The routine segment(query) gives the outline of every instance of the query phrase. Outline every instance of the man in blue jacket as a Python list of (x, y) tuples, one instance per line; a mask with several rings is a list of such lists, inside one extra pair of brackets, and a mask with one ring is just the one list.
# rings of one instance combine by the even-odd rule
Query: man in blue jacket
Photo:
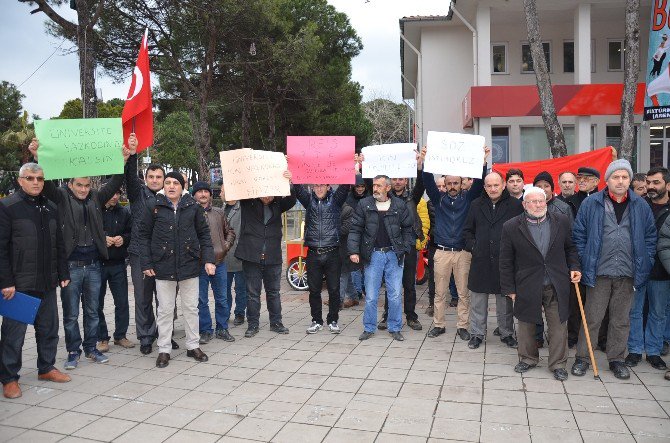
[[(608, 305), (610, 318), (606, 351), (610, 369), (616, 378), (629, 379), (630, 373), (624, 362), (630, 323), (629, 315), (634, 291), (645, 283), (651, 270), (656, 249), (656, 230), (650, 206), (629, 188), (633, 172), (628, 160), (620, 159), (610, 163), (605, 174), (606, 188), (584, 200), (580, 207), (573, 228), (573, 238), (580, 257), (582, 270), (582, 282), (586, 287), (588, 302), (585, 307), (585, 314), (591, 338), (596, 337)], [(589, 367), (588, 358), (589, 354), (583, 328), (579, 335), (575, 362), (572, 367), (572, 375), (583, 376)]]
[[(459, 336), (462, 340), (469, 340), (471, 336), (468, 332), (469, 322), (469, 293), (467, 289), (467, 283), (471, 257), (470, 253), (464, 250), (463, 229), (471, 203), (475, 199), (480, 196), (483, 190), (483, 177), (487, 173), (486, 160), (490, 150), (487, 146), (485, 150), (482, 179), (475, 179), (468, 191), (461, 190), (461, 177), (445, 176), (447, 192), (439, 192), (433, 173), (423, 172), (423, 178), (427, 194), (435, 207), (435, 226), (433, 230), (436, 251), (433, 262), (436, 287), (434, 303), (434, 327), (428, 332), (427, 337), (436, 337), (446, 332), (445, 314), (446, 308), (446, 292), (453, 272), (459, 298), (457, 331)], [(422, 157), (425, 157), (425, 147), (422, 151)]]

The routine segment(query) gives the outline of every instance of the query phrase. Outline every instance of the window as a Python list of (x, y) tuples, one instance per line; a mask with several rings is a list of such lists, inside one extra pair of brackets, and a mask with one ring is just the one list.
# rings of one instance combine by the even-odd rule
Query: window
[[(571, 73), (575, 72), (575, 60), (574, 41), (570, 40), (563, 41), (563, 72), (567, 73)], [(595, 40), (591, 40), (591, 72), (594, 73), (596, 72), (595, 63), (596, 56), (595, 45)]]
[[(521, 161), (526, 161), (547, 159), (551, 157), (546, 132), (544, 126), (534, 126), (532, 127), (520, 127), (521, 151)], [(575, 152), (575, 128), (571, 125), (563, 125), (563, 131), (567, 147), (567, 152), (569, 156)]]
[[(530, 45), (527, 43), (522, 43), (522, 50), (521, 73), (530, 73), (534, 72), (533, 63), (530, 49)], [(551, 46), (550, 42), (543, 42), (542, 44), (547, 65), (548, 72), (551, 72)]]
[(492, 48), (491, 52), (492, 56), (492, 74), (508, 74), (507, 61), (507, 43), (492, 43)]
[[(611, 146), (617, 149), (620, 149), (621, 145), (622, 130), (620, 125), (606, 125), (606, 145)], [(640, 126), (635, 124), (635, 131), (633, 135), (634, 136), (633, 145), (634, 146), (633, 153), (631, 160), (631, 164), (634, 171), (637, 170), (637, 153), (639, 149), (639, 142), (640, 138), (639, 136)], [(654, 128), (660, 128), (658, 127), (654, 127), (650, 128), (650, 137), (652, 142), (659, 137), (659, 131), (662, 138), (663, 128), (661, 125), (660, 130)]]
[(509, 127), (492, 127), (492, 163), (507, 163), (509, 160)]
[(608, 40), (608, 71), (622, 71), (624, 66), (623, 41), (621, 40)]

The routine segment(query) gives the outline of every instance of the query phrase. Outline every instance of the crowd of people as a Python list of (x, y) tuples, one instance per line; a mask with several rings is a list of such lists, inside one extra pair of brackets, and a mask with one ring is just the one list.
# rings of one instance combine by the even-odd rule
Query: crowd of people
[[(56, 293), (60, 290), (67, 357), (62, 367), (74, 371), (82, 355), (94, 362), (107, 363), (110, 346), (136, 347), (127, 337), (129, 322), (127, 261), (134, 289), (136, 334), (141, 354), (149, 355), (157, 345), (156, 368), (169, 366), (171, 351), (180, 347), (173, 337), (179, 295), (187, 355), (200, 363), (209, 359), (201, 347), (214, 339), (236, 341), (228, 327), (232, 312), (235, 326), (248, 322), (244, 338), (253, 338), (259, 331), (262, 291), (264, 287), (271, 331), (281, 335), (290, 332), (282, 323), (280, 284), (282, 276), (282, 215), (299, 201), (306, 210), (304, 236), (311, 321), (305, 332), (312, 335), (324, 330), (323, 305), (329, 306), (324, 323), (331, 334), (339, 334), (339, 310), (354, 307), (364, 297), (362, 340), (372, 339), (378, 330), (387, 330), (394, 340), (403, 341), (403, 320), (413, 331), (424, 329), (416, 312), (416, 269), (419, 250), (427, 247), (429, 266), (429, 305), (426, 312), (433, 320), (426, 336), (432, 340), (447, 332), (446, 309), (457, 308), (456, 335), (474, 350), (486, 342), (489, 298), (495, 298), (497, 327), (493, 332), (505, 346), (517, 350), (519, 362), (513, 369), (521, 374), (537, 366), (546, 331), (549, 350), (548, 368), (557, 380), (567, 380), (568, 348), (577, 348), (571, 374), (582, 377), (589, 368), (589, 336), (606, 355), (615, 378), (629, 379), (629, 368), (641, 363), (643, 353), (651, 366), (664, 371), (670, 333), (670, 197), (670, 171), (654, 167), (645, 175), (634, 174), (627, 160), (612, 160), (600, 191), (601, 171), (586, 166), (560, 174), (558, 191), (549, 172), (540, 172), (529, 187), (522, 171), (514, 168), (503, 175), (489, 169), (485, 147), (481, 178), (440, 176), (422, 170), (427, 148), (417, 152), (417, 177), (412, 188), (408, 178), (379, 175), (370, 180), (361, 178), (363, 155), (355, 155), (355, 185), (291, 184), (290, 196), (227, 200), (224, 183), (220, 190), (223, 207), (213, 207), (213, 188), (201, 180), (189, 190), (183, 174), (152, 164), (139, 176), (134, 133), (123, 148), (124, 173), (110, 177), (95, 190), (89, 177), (70, 178), (64, 187), (46, 179), (38, 160), (38, 140), (29, 145), (34, 161), (20, 167), (17, 192), (0, 201), (0, 287), (5, 301), (21, 293), (41, 299), (34, 322), (39, 380), (64, 383), (72, 378), (56, 368), (59, 321)], [(0, 377), (5, 398), (21, 397), (19, 381), (26, 324), (4, 316), (0, 333)], [(114, 330), (111, 337), (103, 311), (108, 286), (114, 303)], [(119, 205), (120, 189), (125, 184), (130, 209)], [(378, 320), (378, 301), (384, 283), (383, 316)], [(584, 300), (585, 331), (577, 298)], [(83, 312), (83, 340), (79, 328), (80, 306)], [(208, 305), (212, 286), (214, 318)], [(321, 294), (324, 280), (328, 298)]]

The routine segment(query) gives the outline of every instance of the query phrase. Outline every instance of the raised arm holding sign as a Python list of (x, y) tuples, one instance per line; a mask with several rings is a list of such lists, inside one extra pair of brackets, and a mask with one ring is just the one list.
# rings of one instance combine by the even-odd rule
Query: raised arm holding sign
[(253, 198), (276, 196), (290, 196), (290, 189), (289, 180), (283, 175), (287, 168), (286, 160), (283, 154), (279, 152), (271, 152), (245, 148), (220, 152), (223, 182), (226, 190), (226, 200), (239, 200)]
[(485, 153), (485, 140), (484, 136), (443, 132), (429, 131), (427, 138), (427, 151), (424, 166), (424, 171), (438, 174), (477, 178), (481, 177), (482, 171), (482, 158)]
[(378, 175), (385, 175), (391, 177), (416, 177), (417, 171), (416, 144), (411, 143), (399, 143), (395, 144), (386, 144), (363, 147), (362, 152), (364, 156), (362, 167), (363, 178), (373, 178)]
[(355, 152), (355, 136), (287, 136), (287, 144), (288, 166), (293, 175), (292, 182), (298, 184), (355, 184), (355, 173), (352, 167), (352, 158)]

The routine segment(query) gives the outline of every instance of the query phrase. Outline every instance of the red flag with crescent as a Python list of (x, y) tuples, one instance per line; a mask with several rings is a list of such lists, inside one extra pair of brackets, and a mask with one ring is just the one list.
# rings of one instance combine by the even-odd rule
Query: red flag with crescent
[(138, 58), (134, 69), (128, 94), (122, 114), (122, 119), (124, 143), (126, 143), (130, 133), (135, 132), (139, 142), (137, 152), (140, 152), (153, 144), (153, 127), (152, 94), (150, 82), (149, 53), (148, 55), (148, 29), (146, 29), (141, 43)]

